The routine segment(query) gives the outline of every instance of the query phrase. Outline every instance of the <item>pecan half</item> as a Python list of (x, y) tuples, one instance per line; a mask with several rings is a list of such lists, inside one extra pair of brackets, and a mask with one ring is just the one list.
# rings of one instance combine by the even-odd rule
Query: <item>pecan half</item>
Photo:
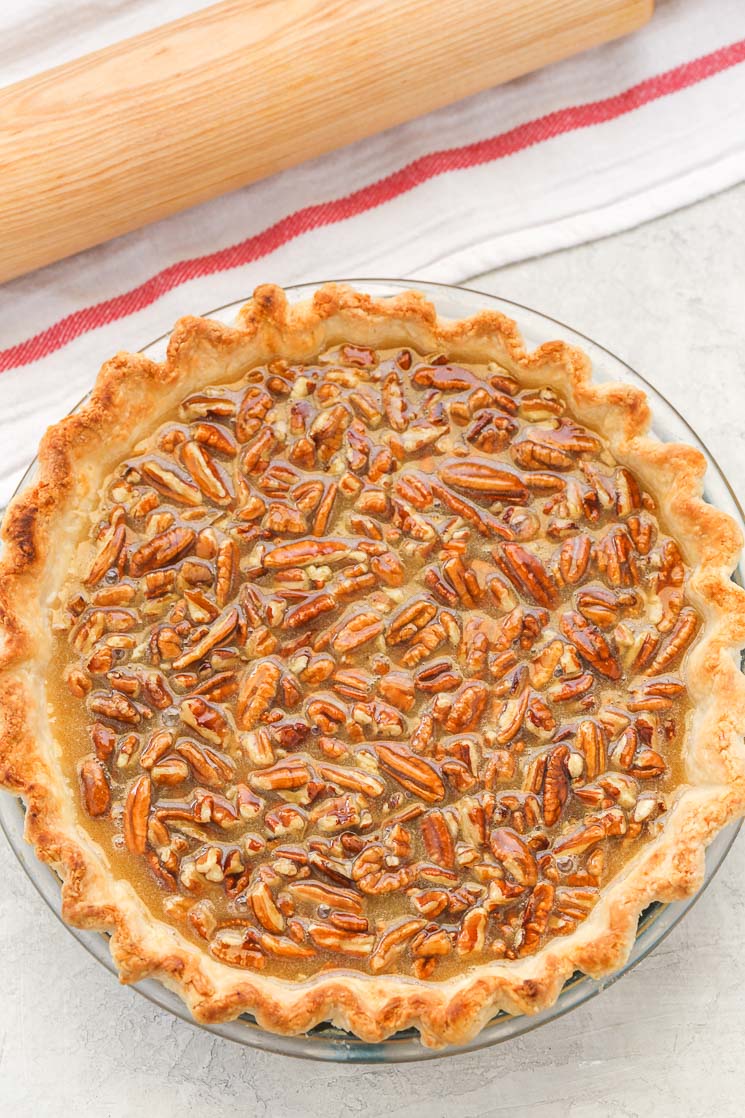
[(514, 880), (519, 886), (531, 888), (537, 883), (537, 867), (535, 857), (529, 846), (518, 834), (507, 828), (497, 828), (489, 835), (489, 841), (492, 852), (496, 860)]
[(341, 655), (348, 654), (373, 640), (383, 632), (383, 622), (378, 615), (371, 611), (361, 611), (348, 618), (341, 627), (336, 630), (331, 642), (334, 651)]
[(311, 923), (308, 927), (308, 933), (315, 944), (319, 947), (355, 957), (367, 957), (371, 952), (375, 942), (375, 937), (371, 934), (354, 933), (320, 923)]
[(452, 869), (455, 864), (455, 849), (453, 840), (444, 815), (441, 811), (433, 810), (423, 817), (420, 824), (425, 848), (428, 857), (439, 865)]
[(275, 698), (281, 674), (281, 668), (271, 660), (256, 662), (244, 675), (239, 685), (236, 713), (237, 724), (244, 729), (252, 729), (268, 710)]
[(622, 673), (621, 665), (604, 637), (598, 628), (576, 611), (568, 611), (562, 615), (560, 622), (561, 630), (574, 646), (585, 661), (600, 674), (609, 679), (620, 680)]
[(698, 614), (690, 607), (685, 607), (681, 611), (677, 621), (665, 639), (652, 660), (645, 669), (645, 674), (650, 676), (660, 674), (678, 660), (686, 650), (692, 641), (699, 627)]
[(157, 570), (170, 565), (190, 551), (196, 542), (196, 532), (189, 528), (178, 527), (168, 529), (141, 546), (131, 555), (129, 563), (130, 571), (135, 578), (148, 572)]
[(420, 598), (406, 606), (395, 614), (391, 619), (386, 629), (385, 638), (388, 645), (395, 645), (408, 642), (434, 618), (437, 612), (437, 605), (425, 599)]
[(92, 562), (84, 582), (88, 586), (93, 586), (101, 580), (109, 569), (116, 566), (126, 538), (126, 527), (122, 522), (111, 526), (104, 535), (99, 545), (99, 549)]
[(337, 608), (337, 602), (334, 596), (328, 593), (321, 593), (314, 595), (308, 595), (303, 601), (286, 611), (282, 624), (284, 629), (296, 629), (304, 627), (325, 613), (333, 611)]
[(125, 843), (132, 854), (143, 854), (147, 846), (147, 829), (151, 798), (151, 780), (149, 774), (142, 774), (131, 786), (125, 802), (123, 821)]
[(617, 622), (619, 614), (619, 600), (616, 594), (602, 587), (591, 587), (577, 593), (576, 600), (578, 610), (586, 619), (601, 628), (608, 628)]
[(520, 955), (531, 954), (536, 950), (547, 930), (549, 917), (554, 903), (555, 891), (553, 884), (544, 881), (537, 884), (533, 890), (524, 910), (521, 927), (515, 941)]
[(233, 589), (238, 567), (238, 548), (233, 540), (225, 539), (219, 545), (216, 558), (215, 593), (218, 607), (223, 608), (228, 604)]
[(308, 784), (311, 779), (311, 771), (306, 762), (300, 758), (289, 758), (278, 762), (267, 768), (250, 774), (249, 781), (252, 788), (259, 791), (268, 791), (295, 790)]
[(558, 589), (549, 571), (535, 554), (517, 543), (504, 543), (494, 553), (495, 559), (503, 572), (517, 590), (539, 605), (549, 609), (555, 608), (559, 600)]
[(220, 468), (203, 445), (196, 441), (192, 442), (187, 441), (181, 445), (180, 452), (181, 460), (201, 492), (210, 500), (219, 504), (227, 504), (231, 500), (231, 496), (226, 479)]
[(569, 585), (574, 585), (580, 583), (588, 569), (592, 553), (592, 541), (588, 535), (580, 534), (565, 540), (561, 546), (555, 559), (555, 567), (563, 583)]
[(273, 547), (264, 557), (264, 566), (269, 569), (280, 570), (292, 567), (303, 567), (319, 563), (339, 562), (349, 557), (353, 549), (348, 540), (334, 539), (313, 540), (309, 539)]
[(593, 552), (598, 569), (613, 586), (622, 587), (635, 587), (639, 581), (639, 571), (633, 542), (625, 528), (617, 527), (610, 530), (594, 544)]
[(413, 919), (401, 922), (390, 928), (378, 938), (374, 950), (370, 956), (369, 962), (370, 970), (376, 974), (388, 969), (397, 958), (404, 951), (411, 941), (426, 925), (426, 920), (420, 919)]
[(568, 747), (564, 744), (559, 744), (551, 750), (546, 760), (545, 773), (543, 779), (543, 817), (546, 827), (552, 827), (556, 825), (561, 817), (565, 805), (568, 799), (570, 790), (570, 776), (568, 766), (570, 752)]
[(578, 749), (583, 755), (585, 759), (586, 775), (589, 780), (593, 780), (606, 768), (606, 741), (604, 729), (595, 719), (585, 719), (580, 722), (577, 728), (575, 743)]
[(93, 693), (89, 700), (89, 708), (91, 713), (131, 725), (135, 725), (141, 721), (141, 713), (134, 703), (121, 693), (113, 691), (109, 693)]
[(186, 761), (199, 781), (213, 788), (219, 788), (228, 782), (234, 775), (234, 766), (228, 757), (206, 746), (185, 738), (178, 741), (174, 750)]
[(193, 645), (173, 662), (173, 668), (178, 671), (200, 660), (212, 649), (227, 639), (237, 627), (239, 620), (239, 614), (237, 609), (233, 608), (228, 610), (212, 624), (202, 638)]
[(79, 774), (84, 804), (87, 812), (92, 817), (98, 817), (108, 814), (111, 804), (111, 793), (105, 767), (99, 758), (91, 756), (83, 760), (80, 766)]
[(141, 462), (140, 468), (145, 477), (153, 484), (168, 498), (178, 503), (194, 507), (201, 505), (203, 496), (199, 488), (186, 480), (174, 470), (166, 468), (156, 461)]
[(218, 707), (205, 701), (201, 696), (192, 696), (181, 702), (180, 713), (182, 721), (193, 729), (203, 738), (213, 744), (222, 744), (228, 732), (228, 723)]
[(526, 502), (530, 493), (517, 474), (510, 470), (497, 467), (487, 459), (472, 457), (464, 461), (448, 460), (439, 473), (445, 483), (470, 495), (481, 495), (487, 498), (515, 502)]
[(401, 743), (391, 742), (384, 743), (378, 742), (374, 749), (384, 770), (406, 789), (428, 802), (435, 802), (445, 798), (445, 787), (441, 776), (435, 765), (414, 753), (411, 749)]
[(281, 933), (285, 927), (285, 919), (276, 904), (269, 886), (263, 882), (258, 882), (249, 893), (251, 905), (258, 921), (268, 932)]
[(401, 432), (405, 431), (408, 424), (408, 409), (404, 395), (402, 378), (394, 368), (388, 374), (383, 382), (381, 396), (385, 414), (392, 429)]
[(380, 796), (385, 792), (385, 783), (378, 777), (361, 769), (346, 768), (325, 762), (318, 762), (315, 767), (318, 773), (322, 778), (349, 790), (361, 793), (372, 798)]

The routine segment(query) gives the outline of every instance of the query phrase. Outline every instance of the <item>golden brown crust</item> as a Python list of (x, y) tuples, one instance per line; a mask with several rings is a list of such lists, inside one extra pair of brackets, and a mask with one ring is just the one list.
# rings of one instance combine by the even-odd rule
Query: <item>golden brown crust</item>
[[(163, 365), (137, 355), (119, 354), (102, 367), (92, 396), (81, 410), (52, 427), (43, 438), (35, 480), (11, 503), (3, 527), (4, 554), (0, 566), (0, 783), (25, 800), (27, 838), (63, 880), (63, 915), (72, 924), (111, 933), (111, 949), (125, 983), (153, 975), (183, 996), (197, 1020), (214, 1023), (250, 1011), (267, 1030), (295, 1034), (327, 1019), (369, 1041), (378, 1041), (399, 1029), (415, 1026), (427, 1045), (459, 1044), (471, 1039), (497, 1011), (536, 1013), (554, 1001), (566, 979), (577, 969), (597, 977), (617, 969), (629, 955), (641, 911), (654, 900), (667, 901), (690, 895), (701, 885), (705, 846), (725, 824), (745, 812), (745, 681), (739, 669), (739, 649), (745, 645), (745, 593), (730, 580), (743, 543), (733, 519), (702, 501), (705, 460), (693, 447), (660, 444), (648, 435), (650, 412), (642, 391), (623, 384), (594, 385), (587, 356), (562, 342), (550, 342), (528, 353), (514, 322), (489, 310), (457, 323), (439, 320), (432, 305), (414, 291), (380, 301), (343, 286), (328, 284), (308, 303), (290, 307), (281, 288), (261, 286), (241, 313), (237, 328), (190, 316), (176, 324)], [(687, 661), (686, 682), (696, 708), (686, 747), (687, 785), (670, 809), (664, 828), (606, 889), (591, 915), (571, 935), (551, 941), (533, 957), (478, 966), (444, 982), (423, 982), (398, 976), (324, 973), (301, 984), (240, 972), (210, 957), (148, 911), (129, 884), (112, 878), (104, 852), (80, 826), (56, 754), (46, 707), (44, 677), (50, 646), (47, 603), (64, 580), (85, 513), (112, 465), (185, 394), (207, 384), (234, 379), (253, 364), (279, 354), (298, 361), (342, 340), (364, 345), (413, 345), (427, 352), (444, 348), (453, 359), (475, 362), (497, 360), (529, 384), (552, 384), (565, 395), (575, 416), (604, 435), (617, 459), (632, 468), (661, 503), (667, 528), (679, 539), (692, 570), (688, 592), (705, 619), (705, 630)]]

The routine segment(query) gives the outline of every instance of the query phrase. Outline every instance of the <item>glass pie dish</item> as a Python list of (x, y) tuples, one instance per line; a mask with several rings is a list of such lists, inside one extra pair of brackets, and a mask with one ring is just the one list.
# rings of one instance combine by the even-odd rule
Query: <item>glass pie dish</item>
[[(213, 1026), (213, 1031), (256, 1046), (299, 1055), (338, 1059), (411, 1059), (427, 1055), (410, 1034), (399, 1034), (380, 1045), (362, 1044), (336, 1029), (322, 1027), (312, 1030), (307, 1037), (283, 1038), (268, 1034), (249, 1022), (238, 1020), (227, 1025)], [(442, 316), (455, 317), (467, 315), (485, 306), (492, 310), (503, 310), (517, 319), (530, 345), (535, 345), (558, 333), (581, 346), (593, 358), (599, 380), (641, 381), (630, 370), (598, 347), (561, 326), (530, 311), (477, 293), (420, 285)], [(526, 1018), (497, 1017), (468, 1048), (481, 1047), (524, 1031), (573, 1007), (615, 979), (617, 973), (599, 984), (574, 975), (567, 984), (556, 1006), (537, 1015)], [(646, 953), (665, 933), (691, 901), (673, 906), (654, 905), (643, 913), (636, 945), (626, 969)], [(649, 386), (645, 386), (652, 399), (656, 434), (661, 440), (679, 439), (689, 443), (698, 441), (682, 420)], [(705, 454), (710, 466), (706, 495), (716, 506), (726, 509), (741, 523), (742, 515), (711, 457)], [(409, 285), (398, 281), (376, 281), (355, 286), (375, 296), (391, 294)], [(712, 849), (709, 861), (709, 875), (728, 848), (726, 842), (719, 841)], [(239, 303), (211, 313), (214, 318), (230, 321), (235, 316)], [(165, 340), (159, 339), (144, 351), (149, 358), (162, 357)], [(291, 300), (302, 299), (313, 293), (315, 285), (292, 289), (288, 294)], [(105, 952), (102, 937), (75, 932), (88, 945), (95, 939), (99, 957)], [(152, 999), (172, 1010), (169, 994), (157, 987)], [(50, 876), (43, 895), (57, 897), (56, 888)], [(143, 992), (150, 994), (150, 983), (142, 983)]]

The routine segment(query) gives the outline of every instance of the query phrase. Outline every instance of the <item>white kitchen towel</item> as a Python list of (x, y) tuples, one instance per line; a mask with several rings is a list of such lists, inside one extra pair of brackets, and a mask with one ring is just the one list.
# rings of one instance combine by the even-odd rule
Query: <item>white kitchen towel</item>
[[(305, 164), (0, 287), (0, 503), (5, 503), (47, 424), (64, 414), (88, 389), (102, 360), (118, 349), (136, 349), (168, 329), (181, 313), (199, 313), (250, 294), (256, 283), (376, 276), (407, 277), (456, 282), (505, 263), (575, 244), (633, 226), (745, 179), (745, 0), (659, 0), (654, 21), (638, 33)], [(6, 83), (202, 6), (192, 0), (70, 0), (61, 9), (56, 0), (6, 0), (0, 11), (0, 82)]]

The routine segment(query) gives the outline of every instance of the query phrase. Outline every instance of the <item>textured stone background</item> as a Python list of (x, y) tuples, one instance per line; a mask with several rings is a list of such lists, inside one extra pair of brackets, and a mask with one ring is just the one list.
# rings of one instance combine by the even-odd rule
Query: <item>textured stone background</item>
[[(251, 1118), (332, 1118), (346, 1114), (415, 1118), (469, 1118), (507, 1113), (542, 1118), (612, 1116), (740, 1116), (743, 1112), (745, 1021), (745, 837), (738, 842), (708, 893), (656, 952), (628, 976), (580, 1010), (500, 1048), (424, 1064), (372, 1069), (306, 1063), (254, 1052), (208, 1036), (153, 1007), (135, 992), (120, 987), (64, 930), (44, 906), (3, 842), (0, 846), (0, 1115), (93, 1118), (247, 1115)], [(618, 237), (507, 268), (473, 282), (473, 286), (537, 307), (601, 341), (648, 377), (695, 426), (744, 500), (745, 398), (745, 282), (742, 251), (745, 222), (744, 186)]]

